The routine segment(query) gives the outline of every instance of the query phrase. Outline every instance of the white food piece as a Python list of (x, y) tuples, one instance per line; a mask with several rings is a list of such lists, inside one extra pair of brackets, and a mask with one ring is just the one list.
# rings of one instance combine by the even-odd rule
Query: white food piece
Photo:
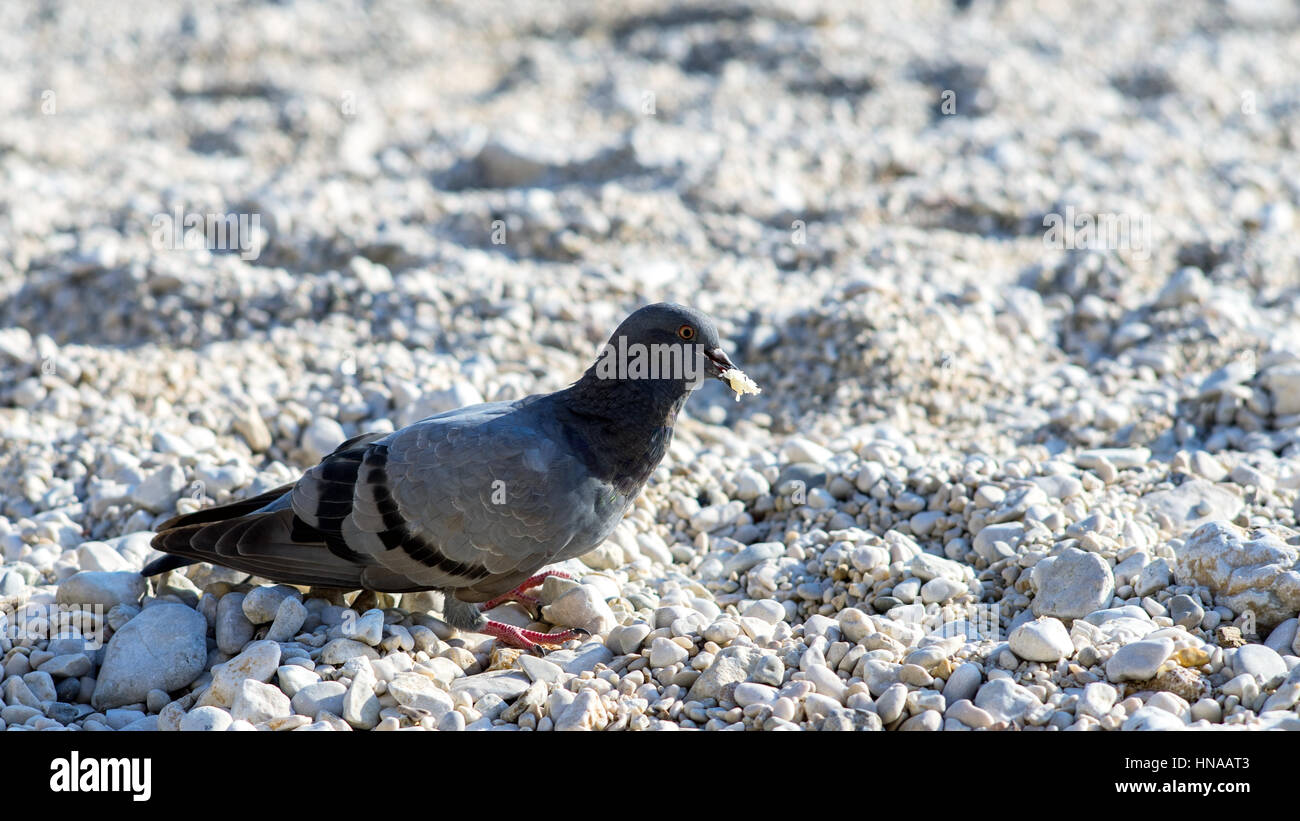
[(741, 370), (732, 368), (726, 371), (721, 375), (727, 382), (736, 395), (734, 399), (738, 402), (743, 394), (758, 394), (762, 391), (757, 384)]

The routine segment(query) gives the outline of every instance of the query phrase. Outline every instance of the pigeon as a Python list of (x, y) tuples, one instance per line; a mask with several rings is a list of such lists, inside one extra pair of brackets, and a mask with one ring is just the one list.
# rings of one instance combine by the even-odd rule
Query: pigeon
[(591, 552), (610, 535), (667, 452), (677, 416), (689, 395), (709, 377), (723, 379), (737, 368), (721, 348), (715, 325), (703, 312), (677, 304), (657, 303), (637, 309), (618, 326), (595, 362), (576, 382), (557, 392), (471, 406), (434, 415), (393, 432), (362, 434), (347, 440), (296, 480), (257, 496), (175, 517), (162, 524), (151, 545), (168, 554), (141, 570), (146, 577), (196, 562), (210, 562), (286, 584), (381, 592), (442, 591), (444, 620), (458, 629), (484, 633), (513, 646), (532, 650), (587, 635), (579, 629), (544, 634), (489, 620), (483, 612), (503, 601), (538, 604), (527, 592), (555, 573), (538, 573), (540, 568)]

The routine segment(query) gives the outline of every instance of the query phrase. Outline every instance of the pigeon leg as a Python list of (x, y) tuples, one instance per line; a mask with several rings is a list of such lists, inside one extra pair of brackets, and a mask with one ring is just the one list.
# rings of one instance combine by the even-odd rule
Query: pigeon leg
[(576, 628), (554, 633), (547, 633), (525, 630), (515, 626), (490, 620), (483, 613), (479, 604), (464, 602), (449, 592), (445, 597), (444, 616), (448, 624), (458, 629), (486, 634), (502, 641), (508, 645), (537, 653), (541, 653), (541, 645), (559, 645), (571, 639), (590, 635), (586, 630)]
[(541, 646), (546, 645), (557, 646), (570, 639), (590, 636), (589, 632), (578, 627), (555, 633), (540, 633), (489, 620), (483, 627), (479, 628), (481, 632), (499, 639), (508, 645), (539, 654)]
[(511, 591), (481, 604), (479, 609), (486, 611), (510, 601), (521, 603), (533, 618), (537, 618), (540, 613), (540, 602), (536, 597), (528, 595), (524, 592), (541, 585), (546, 578), (553, 576), (571, 580), (573, 577), (568, 573), (561, 571), (545, 571), (529, 578)]

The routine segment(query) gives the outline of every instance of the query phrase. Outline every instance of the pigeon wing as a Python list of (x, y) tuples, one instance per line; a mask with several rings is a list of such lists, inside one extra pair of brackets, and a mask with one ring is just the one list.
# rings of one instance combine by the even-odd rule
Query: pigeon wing
[(528, 402), (477, 407), (424, 420), (369, 446), (357, 472), (351, 515), (342, 523), (342, 533), (350, 547), (372, 559), (376, 567), (366, 568), (372, 584), (391, 574), (424, 588), (459, 588), (463, 598), (485, 598), (510, 589), (557, 556), (585, 552), (606, 537), (625, 507), (608, 486), (591, 476), (583, 460), (573, 450), (563, 427), (546, 416), (543, 408)]

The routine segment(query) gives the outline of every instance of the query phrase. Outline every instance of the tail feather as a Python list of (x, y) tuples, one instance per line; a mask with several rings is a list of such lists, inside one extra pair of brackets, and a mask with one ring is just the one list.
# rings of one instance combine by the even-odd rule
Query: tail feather
[(253, 512), (277, 500), (293, 490), (295, 483), (288, 483), (254, 497), (247, 498), (205, 508), (195, 512), (174, 517), (161, 524), (157, 529), (161, 532), (191, 525), (228, 520)]
[[(354, 589), (371, 586), (363, 582), (365, 572), (372, 569), (373, 559), (350, 548), (339, 527), (350, 514), (358, 470), (368, 445), (388, 435), (383, 433), (365, 433), (347, 440), (300, 480), (255, 496), (172, 518), (160, 526), (151, 546), (170, 555), (149, 564), (142, 573), (150, 575), (195, 562), (211, 562), (280, 582)], [(402, 580), (382, 578), (384, 585), (402, 584)]]
[(361, 576), (364, 566), (337, 555), (327, 547), (325, 535), (296, 517), (292, 509), (262, 510), (293, 487), (289, 485), (255, 498), (208, 509), (169, 520), (153, 539), (152, 547), (171, 555), (152, 563), (141, 572), (146, 576), (194, 562), (207, 562), (224, 566), (283, 583), (356, 589), (363, 587)]

